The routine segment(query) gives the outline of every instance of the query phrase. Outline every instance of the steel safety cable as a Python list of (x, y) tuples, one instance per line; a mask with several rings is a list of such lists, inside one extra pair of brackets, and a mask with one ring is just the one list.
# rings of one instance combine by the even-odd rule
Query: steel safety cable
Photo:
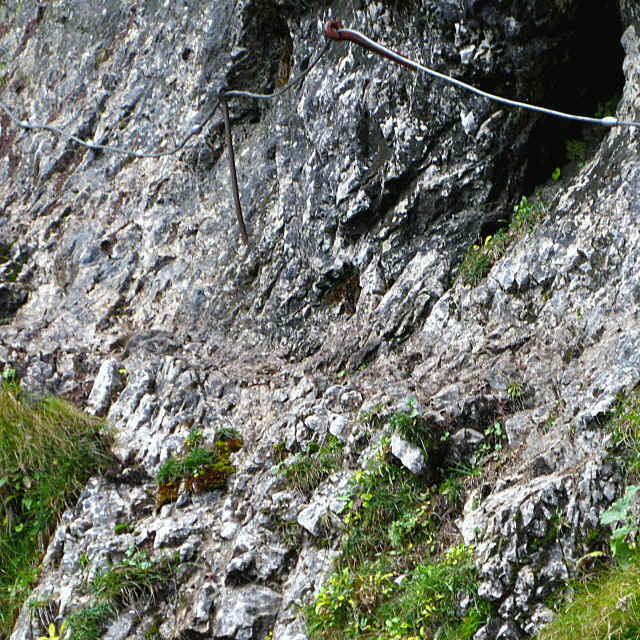
[(207, 116), (201, 123), (192, 128), (179, 144), (168, 150), (149, 151), (141, 152), (125, 147), (89, 142), (52, 125), (23, 121), (0, 100), (0, 109), (19, 127), (26, 130), (44, 130), (72, 141), (81, 146), (96, 151), (105, 151), (123, 154), (135, 158), (156, 158), (175, 154), (183, 148), (192, 137), (200, 133), (216, 112), (218, 108), (222, 108), (226, 142), (227, 143), (231, 185), (234, 198), (234, 205), (241, 238), (244, 244), (248, 245), (248, 236), (243, 218), (239, 194), (228, 107), (226, 102), (228, 97), (241, 97), (266, 100), (275, 99), (283, 95), (306, 77), (318, 63), (328, 50), (331, 44), (328, 40), (323, 47), (305, 69), (291, 80), (284, 86), (271, 94), (262, 94), (244, 90), (228, 90), (224, 88), (219, 90), (217, 100)]
[(224, 90), (225, 97), (242, 97), (265, 100), (278, 98), (289, 90), (298, 83), (303, 80), (318, 63), (328, 50), (331, 43), (327, 42), (323, 48), (319, 52), (306, 69), (280, 89), (271, 94), (264, 94), (256, 93), (244, 90)]
[[(200, 133), (205, 126), (212, 118), (220, 105), (218, 98), (214, 105), (202, 122), (194, 126), (184, 138), (175, 146), (166, 150), (142, 151), (136, 151), (128, 147), (101, 144), (84, 140), (56, 126), (40, 123), (33, 123), (22, 120), (13, 112), (9, 108), (4, 102), (0, 101), (0, 109), (19, 127), (26, 130), (44, 130), (72, 141), (81, 146), (92, 150), (118, 153), (138, 158), (156, 158), (175, 154), (184, 148), (188, 141), (194, 136)], [(244, 97), (258, 99), (273, 99), (278, 98), (304, 79), (317, 64), (329, 48), (330, 43), (326, 43), (306, 69), (277, 91), (271, 94), (261, 94), (243, 90), (224, 91), (225, 97)]]
[(204, 120), (199, 124), (193, 127), (178, 145), (170, 149), (145, 152), (139, 152), (127, 147), (100, 144), (92, 142), (88, 142), (55, 126), (44, 124), (26, 122), (21, 120), (0, 100), (0, 107), (17, 126), (26, 130), (45, 130), (72, 141), (81, 146), (92, 150), (101, 151), (106, 151), (123, 154), (137, 158), (156, 158), (164, 156), (172, 155), (180, 151), (192, 137), (200, 133), (209, 120), (213, 117), (219, 106), (218, 100)]
[(600, 118), (576, 115), (567, 113), (557, 110), (538, 106), (489, 93), (462, 81), (427, 67), (392, 50), (372, 40), (359, 31), (344, 28), (339, 20), (329, 20), (325, 27), (325, 35), (330, 39), (336, 41), (346, 40), (355, 43), (372, 52), (382, 56), (396, 63), (415, 71), (420, 71), (471, 92), (487, 99), (512, 106), (566, 119), (607, 126), (617, 126), (640, 127), (640, 122), (624, 121), (611, 116)]

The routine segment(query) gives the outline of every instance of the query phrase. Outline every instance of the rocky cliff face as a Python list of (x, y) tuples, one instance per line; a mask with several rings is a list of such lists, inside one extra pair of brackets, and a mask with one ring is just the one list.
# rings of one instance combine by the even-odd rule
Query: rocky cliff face
[[(159, 604), (161, 637), (265, 638), (300, 640), (306, 636), (298, 613), (327, 575), (337, 542), (326, 542), (326, 514), (340, 513), (336, 501), (360, 463), (361, 415), (375, 405), (395, 407), (412, 394), (432, 420), (452, 433), (450, 456), (464, 461), (478, 449), (475, 436), (500, 418), (510, 446), (500, 471), (481, 485), (458, 522), (466, 543), (475, 542), (484, 595), (495, 604), (495, 616), (477, 637), (517, 638), (533, 632), (548, 615), (542, 601), (569, 576), (601, 511), (619, 495), (621, 477), (598, 419), (640, 381), (640, 177), (638, 129), (607, 129), (572, 175), (545, 189), (547, 216), (529, 233), (522, 234), (475, 287), (456, 278), (467, 249), (506, 224), (516, 203), (565, 161), (565, 140), (594, 135), (570, 124), (495, 104), (398, 67), (345, 43), (335, 43), (301, 84), (274, 102), (230, 101), (240, 187), (250, 241), (246, 248), (239, 242), (228, 179), (220, 112), (178, 154), (145, 160), (87, 150), (45, 131), (21, 131), (5, 113), (0, 119), (0, 361), (13, 367), (34, 394), (52, 390), (107, 416), (116, 430), (119, 472), (90, 481), (77, 506), (66, 513), (50, 545), (34, 597), (49, 599), (61, 617), (82, 602), (83, 562), (93, 572), (134, 545), (159, 553), (176, 550), (186, 567), (176, 577), (179, 596)], [(304, 69), (324, 43), (321, 27), (331, 17), (439, 70), (503, 95), (588, 115), (614, 94), (622, 94), (616, 113), (625, 120), (640, 120), (640, 11), (634, 2), (527, 1), (311, 2), (256, 0), (175, 3), (92, 0), (40, 3), (6, 1), (0, 4), (0, 99), (23, 120), (51, 123), (83, 139), (140, 150), (168, 148), (206, 118), (221, 87), (271, 92)], [(154, 475), (196, 427), (210, 443), (223, 426), (237, 429), (243, 440), (228, 487), (157, 504)], [(330, 432), (346, 443), (345, 464), (310, 496), (290, 489), (273, 470), (279, 445), (286, 457)], [(106, 638), (140, 638), (153, 614), (130, 611), (109, 626)], [(41, 634), (25, 606), (13, 640)], [(557, 536), (547, 535), (554, 517), (570, 524)], [(281, 524), (301, 525), (292, 540)], [(130, 532), (115, 535), (118, 523), (130, 523)]]

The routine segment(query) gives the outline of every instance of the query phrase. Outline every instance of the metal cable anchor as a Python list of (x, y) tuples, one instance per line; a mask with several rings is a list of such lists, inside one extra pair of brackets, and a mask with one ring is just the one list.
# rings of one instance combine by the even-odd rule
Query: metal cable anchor
[(226, 94), (224, 89), (220, 89), (218, 94), (220, 106), (222, 110), (225, 127), (225, 133), (227, 149), (227, 154), (230, 173), (230, 179), (234, 200), (235, 210), (242, 240), (246, 246), (248, 243), (248, 236), (244, 222), (243, 217), (239, 193), (236, 169), (229, 114), (226, 98)]

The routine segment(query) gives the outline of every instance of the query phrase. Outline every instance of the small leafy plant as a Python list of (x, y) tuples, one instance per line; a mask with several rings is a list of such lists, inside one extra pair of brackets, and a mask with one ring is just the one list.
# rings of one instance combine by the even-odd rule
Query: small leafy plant
[(480, 448), (480, 454), (483, 456), (489, 456), (493, 458), (493, 460), (497, 460), (503, 447), (503, 440), (507, 437), (500, 422), (498, 421), (483, 430), (484, 440)]
[(486, 236), (484, 243), (472, 245), (467, 251), (460, 268), (460, 276), (465, 284), (476, 285), (486, 276), (494, 262), (492, 254), (492, 236)]
[[(413, 534), (412, 545), (418, 548), (426, 544), (431, 544), (431, 530), (430, 513), (426, 511), (419, 512), (419, 508), (430, 497), (426, 478), (417, 478), (391, 455), (388, 439), (384, 439), (379, 453), (369, 469), (355, 472), (346, 498), (345, 530), (342, 542), (343, 561), (353, 566), (381, 553), (390, 551), (394, 544), (398, 544), (403, 534), (410, 530)], [(415, 516), (416, 522), (410, 522)]]
[(66, 627), (66, 621), (63, 621), (60, 626), (60, 630), (57, 630), (55, 624), (52, 622), (49, 624), (47, 636), (40, 636), (37, 640), (60, 640), (64, 635)]
[(600, 518), (601, 525), (615, 525), (611, 534), (610, 543), (612, 554), (617, 557), (626, 558), (637, 551), (637, 541), (639, 529), (639, 523), (636, 517), (631, 513), (631, 509), (633, 498), (640, 490), (640, 485), (630, 485), (626, 487), (624, 496), (613, 503), (613, 505), (602, 514)]

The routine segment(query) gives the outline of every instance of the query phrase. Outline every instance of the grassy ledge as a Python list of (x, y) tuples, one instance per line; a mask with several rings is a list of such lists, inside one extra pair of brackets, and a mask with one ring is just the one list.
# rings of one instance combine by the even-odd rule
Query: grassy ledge
[(29, 402), (16, 383), (5, 379), (0, 394), (0, 637), (9, 637), (18, 612), (37, 579), (40, 561), (49, 539), (63, 510), (73, 504), (89, 477), (104, 470), (110, 463), (109, 442), (105, 423), (82, 412), (68, 403), (52, 397), (36, 402)]
[(606, 572), (585, 584), (577, 586), (572, 601), (565, 605), (559, 614), (538, 636), (538, 640), (573, 640), (577, 638), (584, 640), (637, 640), (640, 636), (640, 556), (636, 555), (627, 562), (610, 567)]
[[(490, 615), (489, 605), (477, 595), (478, 579), (473, 560), (473, 548), (462, 545), (450, 546), (458, 536), (444, 530), (459, 512), (463, 490), (461, 479), (455, 472), (439, 469), (427, 474), (414, 475), (390, 453), (390, 439), (386, 437), (368, 467), (355, 473), (346, 496), (343, 517), (344, 528), (334, 571), (306, 611), (307, 629), (311, 640), (375, 639), (380, 640), (420, 640), (437, 636), (441, 640), (469, 640)], [(396, 412), (390, 420), (389, 427), (422, 448), (425, 459), (437, 461), (442, 435), (410, 404), (409, 411)]]
[(553, 621), (537, 636), (538, 640), (572, 640), (577, 637), (586, 640), (637, 640), (640, 636), (640, 554), (638, 548), (640, 537), (640, 523), (638, 519), (638, 503), (640, 472), (640, 387), (625, 397), (619, 397), (615, 410), (605, 425), (605, 429), (613, 434), (619, 458), (626, 472), (626, 489), (624, 495), (602, 514), (600, 520), (601, 524), (611, 526), (609, 545), (613, 560), (606, 569), (572, 585), (573, 594), (569, 601), (561, 604)]

